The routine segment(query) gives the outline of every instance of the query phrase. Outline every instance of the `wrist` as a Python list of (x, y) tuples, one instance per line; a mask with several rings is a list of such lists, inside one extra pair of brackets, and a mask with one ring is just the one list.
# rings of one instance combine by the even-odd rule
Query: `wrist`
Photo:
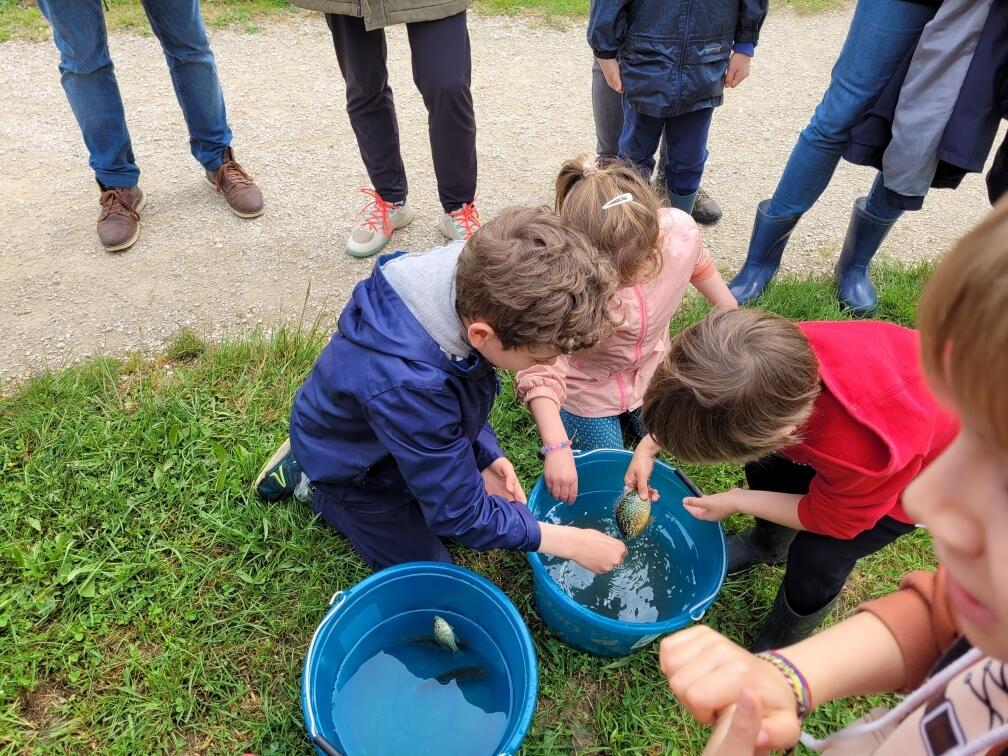
[(796, 715), (801, 722), (810, 714), (812, 706), (812, 699), (811, 692), (806, 679), (797, 666), (786, 657), (775, 651), (771, 650), (762, 653), (756, 654), (756, 658), (768, 665), (788, 687), (794, 699)]
[(571, 445), (571, 441), (567, 438), (553, 442), (545, 442), (539, 451), (544, 457), (549, 455), (552, 452), (558, 452), (562, 450), (566, 450), (570, 453)]

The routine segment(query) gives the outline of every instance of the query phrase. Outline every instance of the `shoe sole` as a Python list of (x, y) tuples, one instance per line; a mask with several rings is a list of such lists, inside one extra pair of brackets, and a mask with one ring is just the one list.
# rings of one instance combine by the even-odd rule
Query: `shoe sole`
[[(374, 249), (367, 251), (356, 251), (347, 246), (345, 250), (347, 255), (357, 259), (363, 259), (374, 256), (382, 251), (387, 245), (391, 238), (391, 234), (381, 245)], [(408, 215), (398, 221), (393, 223), (393, 232), (401, 229), (413, 222), (415, 215), (413, 210), (410, 206)]]
[(253, 489), (257, 490), (271, 468), (277, 464), (290, 450), (290, 440), (288, 436), (283, 443), (265, 464), (257, 476), (254, 482)]
[[(257, 211), (250, 213), (244, 213), (237, 210), (227, 203), (225, 198), (225, 202), (230, 211), (235, 215), (242, 218), (249, 219), (261, 216), (265, 211), (265, 204)], [(214, 188), (216, 193), (216, 183), (205, 176), (207, 183)]]
[[(118, 245), (108, 247), (103, 245), (104, 252), (112, 253), (121, 252), (133, 246), (139, 238), (141, 226), (140, 222), (138, 221), (134, 234), (125, 242)], [(146, 204), (146, 195), (142, 193), (140, 201), (134, 209), (138, 214), (142, 211)]]

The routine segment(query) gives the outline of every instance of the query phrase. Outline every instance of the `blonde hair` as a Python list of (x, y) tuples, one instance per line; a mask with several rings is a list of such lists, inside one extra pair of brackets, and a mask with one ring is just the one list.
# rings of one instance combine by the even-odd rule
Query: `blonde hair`
[(784, 432), (789, 427), (799, 428), (809, 417), (820, 389), (819, 364), (810, 344), (796, 324), (784, 318), (754, 308), (714, 312), (678, 334), (649, 384), (643, 403), (643, 423), (663, 449), (682, 460), (693, 463), (735, 462), (742, 463), (762, 458), (800, 440), (794, 432)]
[[(592, 244), (608, 257), (616, 270), (620, 286), (629, 286), (657, 275), (661, 266), (661, 255), (658, 246), (659, 227), (657, 213), (661, 205), (658, 197), (633, 167), (621, 162), (609, 162), (604, 165), (597, 165), (581, 157), (564, 162), (556, 180), (556, 211), (585, 233)], [(633, 200), (605, 207), (607, 203), (628, 193)]]
[(918, 319), (922, 345), (921, 356), (925, 372), (936, 393), (950, 397), (960, 418), (983, 438), (1001, 450), (1008, 450), (1008, 200), (1007, 196), (999, 202), (985, 220), (963, 238), (942, 260), (928, 283), (920, 303)]
[(493, 327), (504, 348), (540, 347), (566, 354), (591, 347), (610, 334), (612, 325), (606, 305), (616, 291), (615, 277), (610, 266), (579, 230), (547, 208), (510, 207), (482, 226), (466, 244), (459, 258), (456, 276), (456, 310), (463, 320), (484, 320)]

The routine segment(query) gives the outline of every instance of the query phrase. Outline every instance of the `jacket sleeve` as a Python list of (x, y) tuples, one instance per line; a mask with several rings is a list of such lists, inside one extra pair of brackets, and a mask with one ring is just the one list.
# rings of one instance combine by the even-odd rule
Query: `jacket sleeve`
[(811, 482), (808, 493), (799, 501), (798, 516), (801, 523), (808, 531), (841, 539), (849, 539), (871, 528), (897, 506), (902, 491), (919, 470), (919, 466), (912, 466), (882, 481), (844, 474), (842, 481), (833, 478), (829, 471), (818, 470)]
[(393, 457), (410, 491), (419, 503), (426, 522), (437, 535), (451, 537), (472, 548), (479, 549), (501, 548), (526, 551), (538, 550), (541, 538), (539, 523), (526, 506), (487, 494), (478, 466), (474, 446), (462, 432), (459, 421), (460, 409), (457, 399), (451, 392), (411, 387), (399, 387), (378, 394), (363, 405), (365, 417), (381, 443)]
[(477, 467), (481, 472), (484, 470), (497, 459), (506, 456), (500, 447), (495, 433), (488, 420), (478, 435), (474, 445)]
[(630, 0), (593, 0), (590, 12), (587, 33), (588, 42), (596, 57), (602, 59), (611, 59), (617, 57), (627, 28), (627, 10)]
[(760, 30), (766, 17), (768, 9), (768, 0), (739, 0), (738, 20), (734, 40), (735, 44), (750, 44), (754, 46), (758, 41)]
[(516, 392), (518, 400), (527, 405), (532, 399), (544, 397), (552, 400), (561, 408), (566, 398), (566, 379), (570, 362), (566, 356), (561, 356), (551, 365), (537, 365), (518, 372), (516, 376)]
[(944, 568), (940, 567), (937, 572), (917, 571), (906, 576), (901, 583), (901, 591), (862, 605), (858, 610), (872, 613), (889, 629), (899, 645), (906, 669), (905, 691), (909, 691), (919, 686), (942, 655), (953, 645), (959, 633), (949, 606)]

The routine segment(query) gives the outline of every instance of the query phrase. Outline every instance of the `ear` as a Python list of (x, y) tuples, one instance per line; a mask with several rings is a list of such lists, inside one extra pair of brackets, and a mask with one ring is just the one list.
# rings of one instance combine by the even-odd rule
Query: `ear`
[(479, 349), (495, 336), (494, 329), (487, 323), (480, 321), (474, 321), (467, 326), (467, 336), (469, 344), (474, 348)]

